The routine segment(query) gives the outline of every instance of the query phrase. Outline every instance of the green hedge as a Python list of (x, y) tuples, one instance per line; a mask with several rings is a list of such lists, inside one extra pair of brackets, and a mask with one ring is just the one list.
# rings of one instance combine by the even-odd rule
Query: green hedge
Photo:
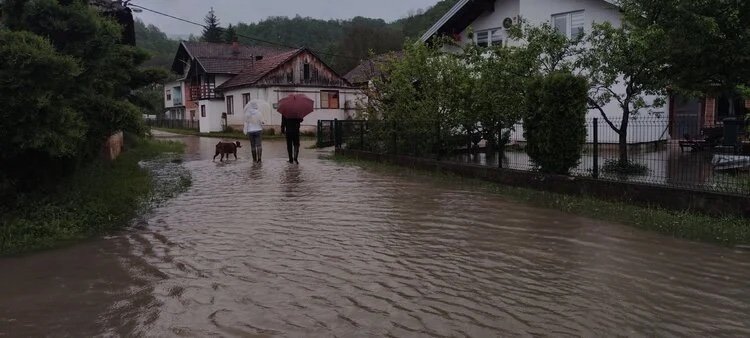
[(586, 131), (585, 118), (587, 110), (586, 102), (588, 86), (586, 79), (567, 73), (559, 72), (534, 79), (530, 83), (527, 90), (527, 107), (524, 119), (524, 135), (528, 144), (526, 149), (529, 156), (539, 171), (546, 173), (567, 174), (579, 163), (581, 152), (586, 139)]

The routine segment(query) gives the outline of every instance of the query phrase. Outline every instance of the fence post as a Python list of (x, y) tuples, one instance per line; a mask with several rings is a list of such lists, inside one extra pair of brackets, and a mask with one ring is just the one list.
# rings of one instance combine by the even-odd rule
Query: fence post
[(598, 118), (594, 118), (593, 121), (593, 169), (592, 174), (593, 178), (599, 178), (599, 152), (598, 145), (599, 147), (598, 134)]
[(340, 127), (340, 123), (338, 119), (334, 119), (333, 131), (334, 141), (334, 145), (335, 149), (341, 149), (341, 134), (340, 136), (341, 131)]
[(322, 121), (318, 119), (317, 124), (316, 140), (318, 148), (319, 147), (321, 147), (322, 143)]

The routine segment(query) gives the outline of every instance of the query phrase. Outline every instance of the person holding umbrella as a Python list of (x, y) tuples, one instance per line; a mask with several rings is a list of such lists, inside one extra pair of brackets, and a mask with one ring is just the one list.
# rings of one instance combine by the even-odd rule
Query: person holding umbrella
[(298, 159), (300, 144), (300, 127), (303, 120), (298, 118), (287, 118), (282, 115), (281, 133), (286, 135), (287, 148), (289, 159), (289, 163), (299, 163)]
[(281, 133), (286, 135), (287, 148), (289, 159), (289, 163), (299, 163), (298, 159), (300, 144), (300, 126), (304, 118), (314, 110), (314, 101), (302, 94), (293, 94), (279, 100), (278, 111), (282, 116)]

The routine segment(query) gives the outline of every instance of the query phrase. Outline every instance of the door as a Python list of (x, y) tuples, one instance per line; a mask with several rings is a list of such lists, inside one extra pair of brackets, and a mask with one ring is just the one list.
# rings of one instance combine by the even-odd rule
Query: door
[(681, 139), (688, 138), (695, 138), (699, 136), (701, 128), (700, 118), (702, 105), (702, 100), (695, 98), (691, 98), (678, 95), (674, 97), (674, 122), (673, 138)]

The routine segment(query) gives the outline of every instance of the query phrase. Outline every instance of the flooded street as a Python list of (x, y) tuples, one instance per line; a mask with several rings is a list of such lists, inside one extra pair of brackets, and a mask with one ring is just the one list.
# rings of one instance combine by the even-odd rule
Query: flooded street
[(204, 337), (209, 336), (265, 337), (462, 336), (750, 336), (750, 252), (673, 239), (623, 226), (532, 207), (447, 182), (440, 184), (419, 178), (372, 172), (320, 158), (325, 153), (303, 148), (299, 166), (286, 163), (285, 143), (264, 140), (264, 164), (252, 164), (246, 141), (237, 161), (227, 163), (211, 162), (216, 138), (174, 137), (187, 143), (185, 167), (192, 173), (193, 187), (142, 218), (129, 230), (68, 248), (0, 260), (0, 336), (88, 336), (95, 335)]

